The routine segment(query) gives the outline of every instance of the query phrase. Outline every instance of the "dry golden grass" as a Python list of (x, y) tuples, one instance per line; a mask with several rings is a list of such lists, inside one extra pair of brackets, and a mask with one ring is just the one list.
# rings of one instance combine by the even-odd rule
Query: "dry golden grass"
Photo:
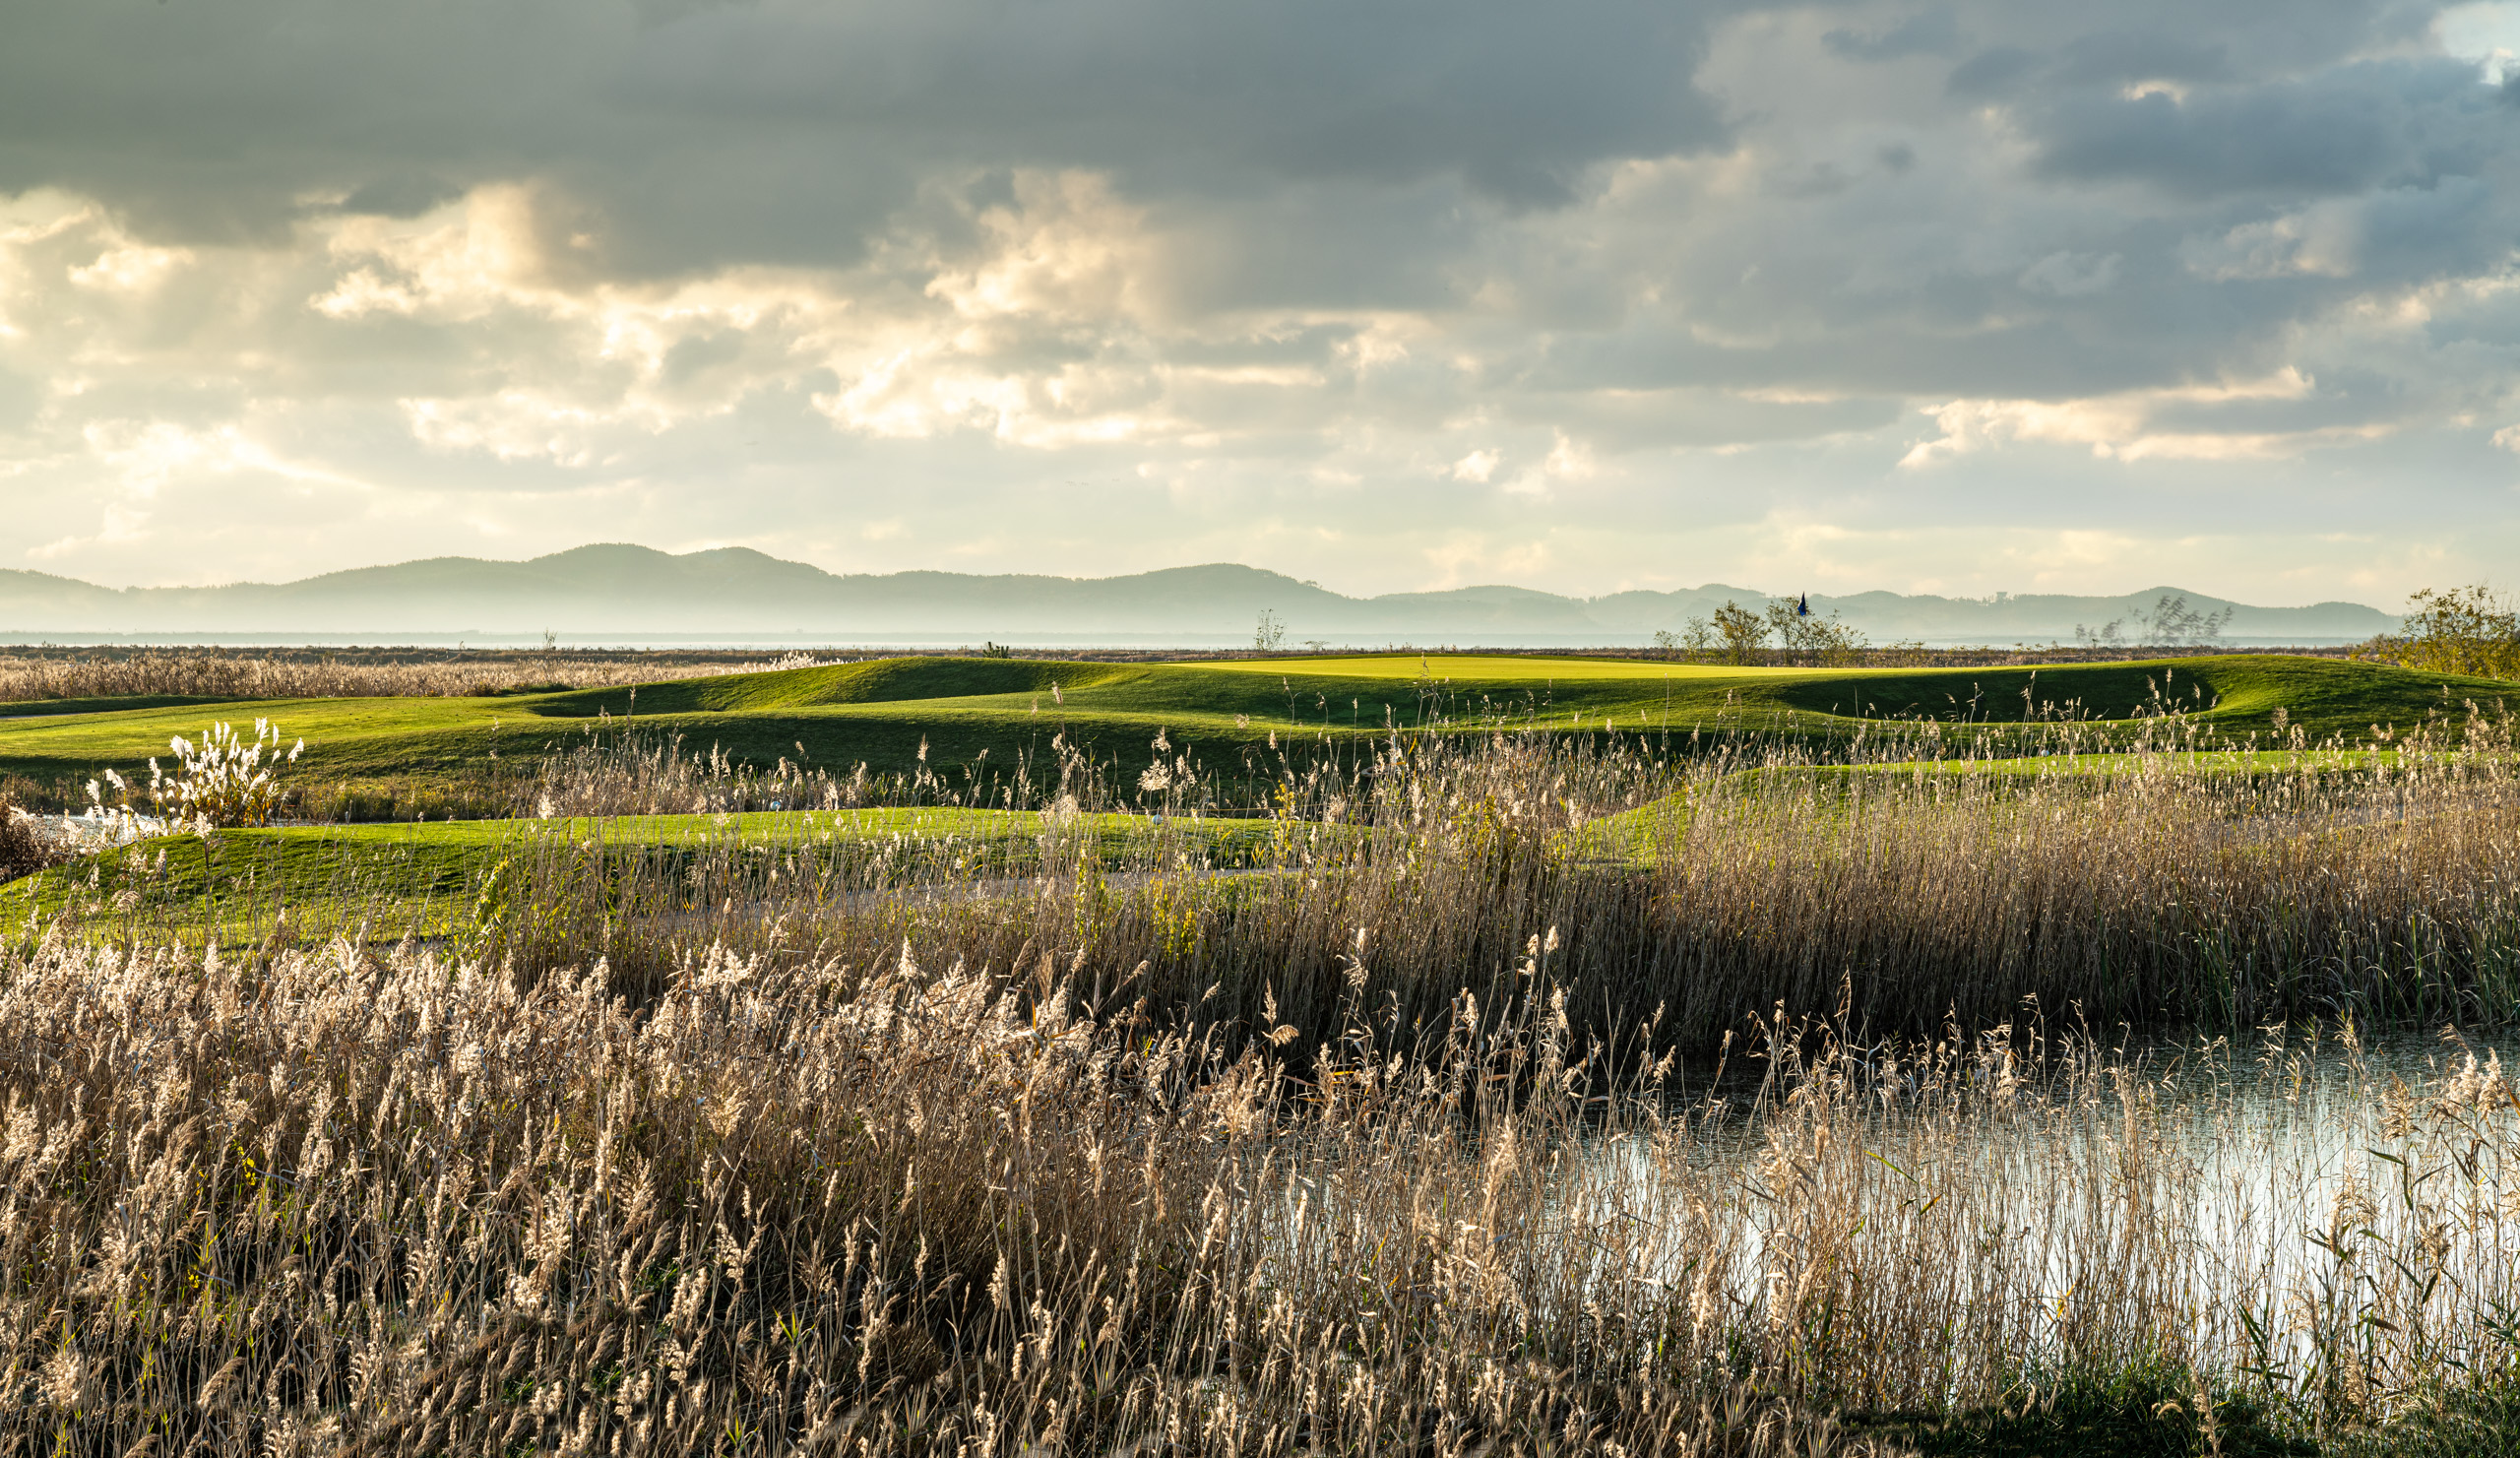
[[(2063, 1027), (2180, 1022), (2226, 1029), (2347, 1015), (2408, 1025), (2501, 1023), (2520, 1013), (2520, 787), (2498, 745), (2347, 765), (2332, 756), (2270, 757), (2255, 774), (2193, 773), (2175, 753), (2135, 756), (2110, 775), (1964, 763), (1851, 770), (1721, 758), (1677, 768), (1634, 754), (1503, 736), (1484, 745), (1396, 744), (1351, 773), (1287, 769), (1265, 844), (1225, 874), (1177, 808), (1115, 865), (1049, 826), (1017, 859), (920, 856), (912, 848), (795, 841), (667, 852), (573, 831), (519, 846), (509, 875), (534, 919), (485, 927), (484, 947), (534, 966), (580, 966), (600, 955), (636, 982), (716, 941), (746, 951), (784, 948), (870, 966), (907, 938), (975, 967), (1009, 968), (1031, 949), (1052, 949), (1107, 987), (1127, 977), (1161, 1013), (1251, 1026), (1274, 995), (1284, 1021), (1316, 1033), (1343, 997), (1343, 960), (1360, 928), (1371, 951), (1373, 998), (1393, 1000), (1406, 1024), (1437, 1019), (1462, 987), (1493, 997), (1533, 935), (1554, 926), (1567, 944), (1557, 972), (1578, 1036), (1595, 1038), (1659, 1008), (1668, 1041), (1702, 1048), (1773, 1007), (1834, 1014), (1868, 1034), (1932, 1035), (1949, 1023), (1990, 1027), (2032, 1002)], [(795, 779), (739, 786), (668, 756), (543, 782), (561, 813), (759, 808), (780, 793), (815, 806), (844, 787)]]
[(98, 652), (74, 657), (0, 653), (0, 703), (135, 696), (265, 699), (403, 696), (464, 696), (537, 689), (579, 689), (762, 669), (777, 666), (756, 656), (489, 652), (414, 654), (194, 649)]
[(0, 793), (0, 882), (34, 872), (67, 859), (70, 853), (57, 836), (51, 834), (32, 816), (23, 811), (4, 793)]
[[(1235, 1057), (1123, 1008), (1085, 1008), (1046, 958), (1014, 986), (902, 957), (882, 972), (709, 957), (636, 1012), (594, 971), (523, 986), (490, 969), (346, 946), (240, 962), (51, 949), (13, 965), (0, 1003), (0, 1373), (13, 1434), (49, 1451), (279, 1452), (1888, 1452), (1865, 1428), (1893, 1416), (2037, 1409), (2079, 1381), (2133, 1370), (2205, 1421), (2349, 1433), (2510, 1373), (2519, 1216), (2511, 1090), (2496, 1065), (2462, 1061), (2420, 1091), (2349, 1071), (2317, 1086), (2295, 1049), (2164, 1068), (2074, 1049), (2044, 1064), (2008, 1033), (1910, 1049), (1787, 1037), (1760, 1049), (1766, 1080), (1683, 1098), (1663, 1067), (1620, 1070), (1575, 1055), (1542, 946), (1510, 1007), (1458, 1000), (1450, 1022), (1403, 1040), (1358, 998), (1298, 1080), (1257, 1043)], [(2341, 1116), (2343, 1147), (2374, 1151), (2316, 1176), (2261, 1158)]]

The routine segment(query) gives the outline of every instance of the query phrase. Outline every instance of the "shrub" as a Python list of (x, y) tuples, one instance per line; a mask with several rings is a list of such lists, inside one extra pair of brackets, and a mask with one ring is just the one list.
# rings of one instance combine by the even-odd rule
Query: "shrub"
[(4, 796), (0, 796), (0, 881), (10, 880), (40, 870), (69, 858), (69, 853), (56, 838), (44, 833), (36, 820)]
[[(168, 778), (152, 757), (150, 796), (160, 812), (179, 822), (225, 828), (268, 824), (285, 798), (275, 773), (284, 762), (293, 763), (306, 746), (302, 738), (283, 756), (279, 728), (268, 720), (257, 719), (252, 740), (239, 739), (229, 723), (214, 723), (199, 745), (179, 735), (170, 739), (170, 748), (180, 761), (180, 773)], [(94, 785), (91, 785), (92, 799), (98, 797)]]
[(1722, 641), (1721, 654), (1725, 663), (1737, 666), (1753, 664), (1766, 641), (1769, 626), (1758, 612), (1730, 601), (1714, 613), (1711, 626)]
[(1773, 599), (1766, 609), (1766, 623), (1784, 649), (1786, 663), (1844, 667), (1860, 664), (1869, 640), (1835, 609), (1825, 617), (1798, 610), (1796, 599)]
[(2400, 634), (2376, 637), (2362, 649), (2362, 656), (2382, 659), (2414, 669), (2506, 679), (2520, 679), (2520, 614), (2507, 600), (2481, 584), (2443, 591), (2424, 590), (2412, 596)]

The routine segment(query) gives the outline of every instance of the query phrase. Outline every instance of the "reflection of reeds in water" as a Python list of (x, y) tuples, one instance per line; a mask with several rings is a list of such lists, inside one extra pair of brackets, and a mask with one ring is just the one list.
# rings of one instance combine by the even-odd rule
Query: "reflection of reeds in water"
[(2457, 1050), (2416, 1089), (2366, 1066), (2348, 1033), (2345, 1056), (2324, 1061), (2280, 1039), (2236, 1060), (2220, 1043), (2177, 1058), (2124, 1058), (2076, 1044), (2039, 1059), (2001, 1028), (1975, 1042), (1857, 1049), (1823, 1037), (1778, 1045), (1769, 1079), (1740, 1109), (1706, 1100), (1688, 1116), (1645, 1107), (1558, 1187), (1569, 1228), (1629, 1229), (1659, 1241), (1618, 1250), (1603, 1272), (1638, 1271), (1686, 1296), (1692, 1334), (1724, 1328), (1729, 1350), (1786, 1373), (1806, 1397), (1878, 1412), (1995, 1407), (2029, 1383), (2056, 1387), (2099, 1372), (2150, 1378), (2192, 1420), (2225, 1404), (2300, 1431), (2341, 1432), (2520, 1375), (2511, 1318), (2520, 1300), (2520, 1126), (2500, 1061)]
[[(1522, 990), (1401, 1039), (1353, 978), (1345, 1018), (1296, 1075), (1268, 1052), (1153, 1027), (1130, 995), (1084, 1007), (1057, 957), (1030, 958), (1014, 976), (706, 958), (634, 1012), (596, 971), (520, 983), (485, 968), (337, 946), (264, 961), (46, 950), (14, 966), (0, 1000), (0, 1363), (12, 1395), (0, 1426), (56, 1451), (355, 1452), (1859, 1452), (1991, 1426), (2033, 1436), (2091, 1414), (2176, 1451), (2280, 1427), (2341, 1435), (2460, 1402), (2512, 1376), (2513, 1109), (2489, 1063), (2409, 1091), (2357, 1083), (2337, 1095), (2374, 1142), (2362, 1170), (2307, 1190), (2281, 1176), (2239, 1229), (2206, 1238), (2216, 1169), (2249, 1163), (2256, 1126), (2233, 1095), (2202, 1122), (2146, 1069), (2077, 1050), (2036, 1088), (2009, 1038), (1891, 1052), (1786, 1040), (1753, 1110), (1670, 1098), (1667, 1065), (1622, 1070), (1576, 1052), (1542, 945), (1515, 970)], [(2245, 1085), (2282, 1103), (2289, 1073), (2279, 1058)]]

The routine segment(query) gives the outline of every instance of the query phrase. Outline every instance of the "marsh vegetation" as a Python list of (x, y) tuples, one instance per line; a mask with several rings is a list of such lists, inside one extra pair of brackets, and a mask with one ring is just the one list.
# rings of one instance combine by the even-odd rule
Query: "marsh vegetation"
[(2237, 749), (2177, 709), (2121, 734), (2063, 718), (2041, 755), (1968, 722), (1890, 722), (1826, 746), (1790, 734), (1697, 746), (1538, 725), (1357, 735), (1346, 752), (1262, 759), (1266, 809), (1213, 799), (1209, 764), (1175, 744), (1118, 769), (1073, 751), (1037, 766), (1025, 803), (832, 807), (795, 761), (713, 805), (740, 774), (626, 736), (537, 764), (538, 811), (502, 824), (236, 829), (134, 843), (10, 883), (0, 996), (0, 1367), (14, 1435), (53, 1450), (181, 1452), (1129, 1453), (2500, 1452), (2513, 1440), (2520, 1339), (2520, 1109), (2493, 1046), (2520, 1009), (2520, 796), (2508, 721), (2480, 706), (2351, 745), (2277, 729)]

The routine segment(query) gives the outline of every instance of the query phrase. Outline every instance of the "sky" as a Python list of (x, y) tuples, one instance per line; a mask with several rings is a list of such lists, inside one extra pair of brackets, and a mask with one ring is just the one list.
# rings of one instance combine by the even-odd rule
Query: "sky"
[(2120, 593), (2166, 583), (2267, 605), (2345, 598), (2392, 609), (2417, 588), (2520, 580), (2520, 5), (2157, 0), (1780, 5), (1665, 0), (0, 0), (0, 564), (120, 586), (272, 580), (445, 553), (517, 559), (593, 541), (756, 548), (838, 571), (1114, 573), (1235, 560), (1363, 594), (1502, 582), (1577, 595), (1722, 582), (1777, 592)]

